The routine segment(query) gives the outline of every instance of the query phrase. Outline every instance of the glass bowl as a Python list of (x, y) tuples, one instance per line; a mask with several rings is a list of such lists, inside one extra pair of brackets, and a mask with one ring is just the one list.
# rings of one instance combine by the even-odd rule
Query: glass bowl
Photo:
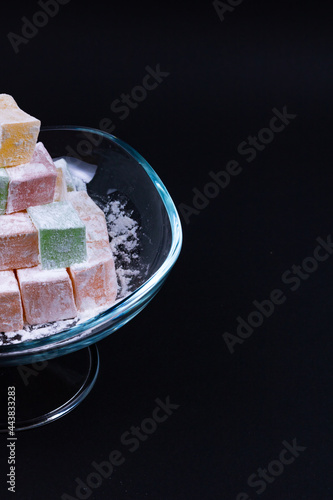
[[(66, 394), (66, 401), (53, 407), (50, 400), (47, 410), (36, 410), (35, 415), (27, 418), (22, 415), (20, 428), (27, 428), (42, 424), (57, 418), (77, 405), (90, 390), (96, 378), (98, 370), (98, 353), (94, 344), (124, 325), (144, 308), (159, 290), (179, 256), (182, 242), (182, 233), (180, 220), (174, 204), (167, 190), (156, 173), (140, 154), (123, 141), (105, 132), (95, 129), (73, 126), (42, 127), (38, 140), (43, 142), (53, 159), (67, 157), (73, 168), (77, 168), (82, 179), (88, 180), (87, 189), (88, 193), (102, 208), (109, 203), (121, 204), (136, 222), (137, 232), (137, 245), (134, 258), (128, 253), (123, 264), (132, 275), (131, 288), (125, 292), (121, 290), (117, 302), (109, 309), (57, 333), (40, 338), (20, 341), (17, 338), (0, 346), (0, 362), (2, 381), (2, 386), (19, 384), (22, 379), (22, 369), (17, 369), (23, 365), (46, 366), (35, 379), (45, 379), (53, 362), (60, 366), (64, 355), (77, 356), (76, 351), (87, 348), (80, 361), (75, 358), (79, 369), (81, 382)], [(26, 384), (20, 397), (26, 398), (27, 387), (32, 390), (31, 384)], [(19, 372), (21, 380), (16, 380)], [(0, 428), (3, 428), (3, 415)]]

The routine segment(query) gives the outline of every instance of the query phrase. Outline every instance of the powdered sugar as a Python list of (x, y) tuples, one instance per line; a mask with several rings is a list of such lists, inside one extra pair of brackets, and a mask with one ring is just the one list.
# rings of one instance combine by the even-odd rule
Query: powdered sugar
[(131, 212), (126, 211), (126, 202), (118, 200), (111, 200), (105, 205), (104, 209), (108, 230), (111, 240), (110, 246), (114, 255), (121, 296), (124, 297), (131, 291), (131, 286), (134, 278), (139, 275), (140, 271), (137, 267), (139, 256), (139, 225), (137, 221), (131, 217)]

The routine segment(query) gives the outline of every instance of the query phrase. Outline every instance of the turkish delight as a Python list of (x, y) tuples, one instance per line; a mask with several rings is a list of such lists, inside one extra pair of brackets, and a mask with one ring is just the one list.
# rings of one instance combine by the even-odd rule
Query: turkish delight
[(17, 280), (13, 271), (0, 271), (0, 332), (7, 332), (23, 329), (23, 311), (20, 292)]
[(41, 205), (53, 202), (57, 176), (56, 168), (51, 164), (46, 161), (44, 163), (32, 161), (29, 163), (6, 169), (9, 176), (9, 183), (6, 213), (11, 213), (27, 209), (28, 207)]
[(59, 320), (73, 318), (77, 315), (77, 311), (74, 299), (72, 283), (66, 269), (43, 270), (40, 265), (29, 269), (21, 269), (17, 271), (18, 280), (20, 286), (26, 322), (31, 325), (41, 324)]
[(53, 200), (54, 202), (61, 201), (65, 201), (67, 198), (67, 187), (64, 172), (62, 168), (55, 164), (57, 175), (55, 191)]
[(40, 121), (21, 110), (11, 95), (4, 94), (0, 94), (0, 167), (10, 167), (29, 162), (32, 157), (36, 143), (40, 128)]
[(75, 264), (70, 267), (69, 272), (73, 283), (75, 300), (78, 311), (83, 312), (86, 310), (102, 307), (109, 307), (114, 303), (117, 293), (117, 281), (114, 262), (112, 252), (109, 245), (105, 245), (105, 241), (102, 245), (98, 242), (96, 243), (87, 243), (88, 255), (87, 263)]
[(77, 191), (75, 192), (68, 193), (68, 201), (70, 201), (77, 212), (81, 220), (85, 223), (87, 231), (87, 242), (104, 241), (109, 245), (109, 237), (105, 217), (103, 212), (85, 191)]
[(68, 167), (67, 163), (65, 159), (61, 158), (62, 159), (55, 160), (55, 162), (54, 163), (57, 169), (61, 169), (63, 172), (66, 184), (67, 190), (69, 192), (75, 191), (75, 183), (72, 175)]
[(39, 262), (38, 237), (38, 231), (30, 219), (26, 212), (18, 212), (18, 213), (7, 215), (0, 215), (0, 270), (11, 270), (21, 268), (36, 266)]
[(86, 260), (86, 227), (71, 204), (66, 201), (61, 201), (35, 207), (29, 207), (27, 211), (38, 231), (39, 239), (39, 248), (41, 263), (43, 269), (65, 268), (75, 263), (79, 263)]

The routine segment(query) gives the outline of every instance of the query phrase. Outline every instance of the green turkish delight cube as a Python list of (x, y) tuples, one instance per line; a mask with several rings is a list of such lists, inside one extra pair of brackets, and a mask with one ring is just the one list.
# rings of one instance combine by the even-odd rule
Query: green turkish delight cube
[(41, 263), (43, 269), (65, 268), (70, 266), (75, 263), (80, 263), (85, 261), (87, 257), (86, 244), (86, 227), (73, 207), (68, 201), (62, 201), (34, 207), (29, 207), (27, 211), (38, 231), (39, 235), (39, 247)]

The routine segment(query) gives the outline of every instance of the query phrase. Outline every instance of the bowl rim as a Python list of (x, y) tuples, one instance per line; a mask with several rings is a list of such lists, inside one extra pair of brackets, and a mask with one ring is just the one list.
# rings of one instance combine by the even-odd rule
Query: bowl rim
[[(121, 147), (135, 159), (147, 173), (159, 195), (166, 209), (171, 229), (171, 244), (168, 254), (159, 269), (139, 287), (124, 298), (118, 301), (105, 311), (64, 331), (34, 340), (29, 340), (0, 346), (0, 361), (13, 360), (16, 356), (20, 365), (19, 357), (31, 355), (34, 360), (42, 357), (47, 358), (52, 357), (49, 352), (58, 347), (61, 353), (55, 353), (53, 357), (77, 350), (73, 348), (69, 349), (65, 346), (73, 346), (82, 341), (82, 348), (100, 340), (122, 326), (144, 307), (159, 289), (179, 256), (183, 240), (183, 233), (180, 218), (175, 205), (168, 191), (158, 175), (148, 162), (132, 147), (121, 139), (107, 132), (95, 128), (72, 125), (51, 126), (41, 126), (41, 132), (62, 131), (76, 131), (100, 135)], [(109, 332), (107, 325), (104, 330), (98, 331), (105, 321), (111, 321), (117, 317), (130, 312), (128, 319)], [(72, 331), (73, 335), (67, 335)], [(143, 298), (147, 298), (146, 303)]]

